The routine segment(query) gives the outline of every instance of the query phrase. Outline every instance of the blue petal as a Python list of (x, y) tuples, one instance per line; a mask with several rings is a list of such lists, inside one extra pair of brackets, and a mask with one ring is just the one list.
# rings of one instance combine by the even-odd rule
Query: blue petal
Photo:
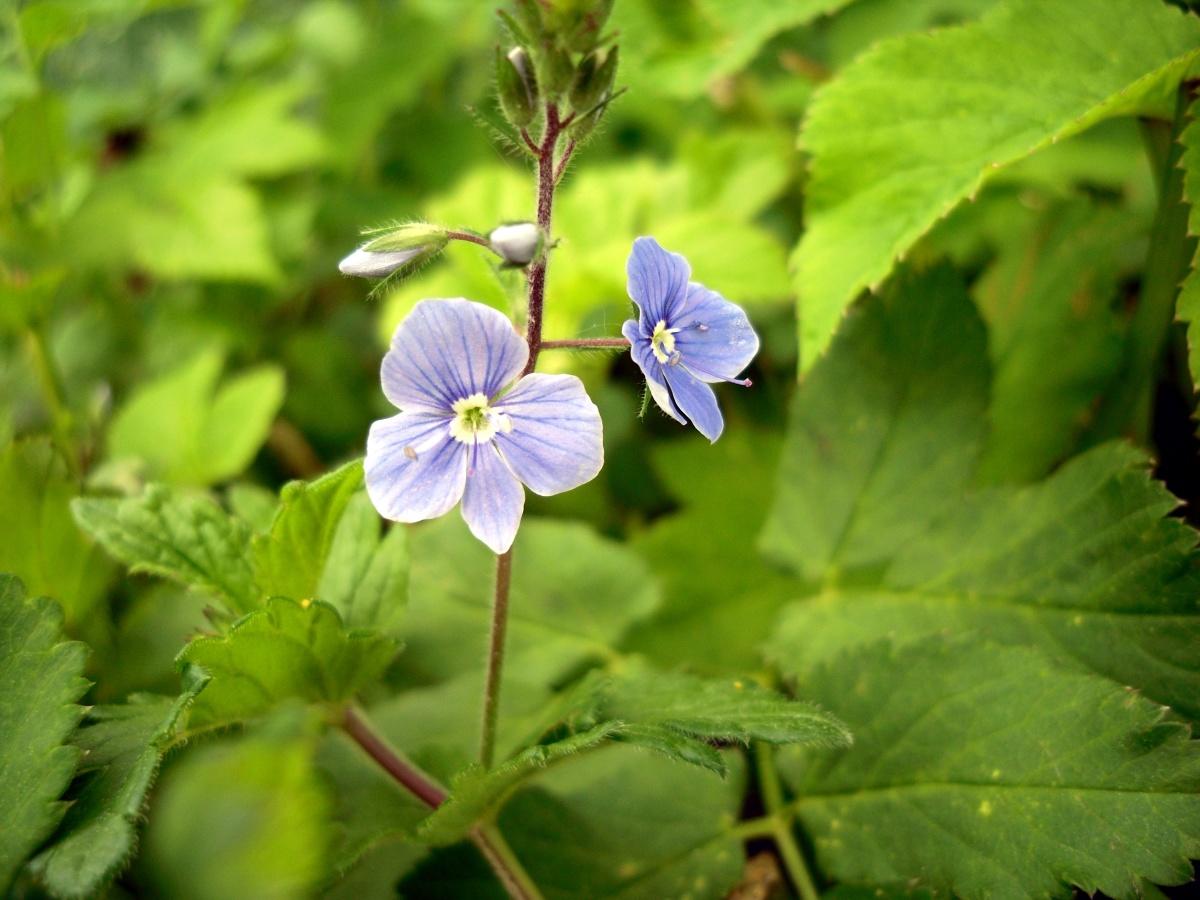
[(578, 378), (570, 375), (531, 374), (522, 378), (511, 392), (501, 399), (496, 410), (507, 415), (512, 423), (511, 431), (498, 432), (495, 439), (506, 461), (518, 478), (537, 494), (547, 496), (567, 491), (593, 479), (603, 466), (604, 454), (601, 416)]
[(506, 465), (492, 441), (469, 447), (470, 465), (468, 469), (461, 513), (472, 534), (497, 554), (506, 552), (511, 546), (520, 524), (524, 503), (524, 489)]
[(468, 448), (449, 435), (449, 417), (441, 414), (403, 412), (395, 416), (375, 422), (370, 429), (364, 468), (367, 491), (374, 506), (384, 518), (400, 522), (414, 522), (441, 516), (455, 505), (463, 494), (466, 478)]
[(699, 379), (682, 365), (663, 365), (661, 369), (669, 385), (673, 401), (701, 434), (714, 443), (720, 436), (723, 430), (723, 418), (719, 409), (714, 392), (710, 386)]
[(652, 237), (639, 237), (634, 242), (627, 264), (627, 288), (629, 296), (638, 307), (643, 328), (652, 330), (659, 321), (670, 321), (685, 300), (691, 267), (683, 256), (666, 251)]
[(454, 402), (478, 392), (492, 397), (520, 373), (528, 358), (527, 345), (502, 313), (486, 305), (461, 299), (439, 299), (420, 301), (397, 328), (382, 366), (381, 378), (385, 395), (399, 408), (449, 411)]
[(644, 374), (653, 400), (664, 412), (682, 424), (687, 425), (687, 420), (678, 409), (672, 399), (662, 372), (663, 368), (652, 352), (650, 340), (641, 334), (638, 323), (633, 320), (627, 320), (622, 327), (622, 333), (630, 341), (632, 357)]
[(680, 329), (675, 335), (675, 347), (680, 353), (683, 364), (703, 381), (712, 382), (735, 379), (750, 363), (759, 349), (759, 340), (745, 313), (741, 308), (700, 284), (692, 283), (688, 287), (686, 301), (676, 320), (668, 323), (671, 327)]

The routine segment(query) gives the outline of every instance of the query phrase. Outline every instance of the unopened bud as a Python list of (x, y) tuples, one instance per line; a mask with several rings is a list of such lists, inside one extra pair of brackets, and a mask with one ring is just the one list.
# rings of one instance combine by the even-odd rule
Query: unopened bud
[(377, 278), (397, 274), (404, 276), (412, 273), (441, 253), (448, 241), (446, 230), (440, 226), (414, 223), (385, 231), (363, 244), (339, 263), (339, 270), (346, 275), (370, 278)]
[(577, 68), (570, 95), (572, 108), (580, 113), (590, 112), (612, 89), (617, 68), (618, 50), (614, 45), (601, 60), (599, 51), (594, 51), (586, 56)]
[(538, 91), (537, 80), (527, 53), (522, 47), (515, 47), (505, 56), (496, 48), (496, 76), (498, 93), (502, 110), (509, 121), (516, 127), (525, 127), (535, 118), (538, 101)]
[(448, 241), (447, 231), (443, 226), (418, 222), (378, 229), (369, 233), (373, 236), (362, 245), (363, 249), (376, 252), (422, 248), (435, 245), (439, 251)]
[(515, 266), (525, 266), (534, 259), (540, 249), (541, 232), (533, 222), (524, 222), (498, 226), (489, 234), (490, 247), (509, 264)]
[(370, 251), (360, 247), (340, 261), (338, 268), (343, 275), (371, 278), (383, 277), (389, 275), (422, 256), (425, 251), (421, 248), (393, 251)]
[(556, 44), (548, 47), (539, 55), (539, 78), (547, 99), (553, 101), (568, 91), (574, 78), (575, 70), (570, 54)]

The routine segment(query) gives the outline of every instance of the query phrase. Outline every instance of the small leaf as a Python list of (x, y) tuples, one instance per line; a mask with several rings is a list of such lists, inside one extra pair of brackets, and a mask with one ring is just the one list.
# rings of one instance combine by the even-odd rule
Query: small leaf
[(298, 603), (284, 598), (274, 598), (263, 608), (237, 621), (226, 636), (193, 639), (180, 653), (179, 662), (197, 665), (211, 676), (211, 682), (193, 706), (191, 721), (194, 726), (237, 721), (261, 715), (285, 699), (296, 698), (315, 703), (342, 702), (379, 678), (396, 654), (398, 645), (390, 639), (370, 632), (346, 631), (335, 609), (321, 602)]
[(1004, 167), (1112, 116), (1164, 114), (1169, 96), (1196, 56), (1200, 45), (1200, 20), (1154, 0), (1077, 0), (1071, 3), (1040, 0), (1005, 0), (977, 23), (885, 41), (856, 59), (816, 94), (801, 138), (812, 154), (811, 180), (806, 190), (806, 231), (795, 253), (795, 287), (800, 304), (802, 366), (811, 366), (826, 347), (847, 307), (860, 291), (883, 280), (897, 260), (942, 217)]
[(1191, 741), (1187, 727), (1163, 718), (1163, 709), (1126, 689), (1090, 674), (1056, 668), (1039, 652), (966, 641), (931, 639), (898, 650), (879, 643), (841, 656), (804, 679), (807, 690), (844, 716), (857, 735), (854, 749), (829, 753), (807, 752), (785, 767), (799, 795), (794, 805), (827, 876), (851, 883), (888, 884), (903, 882), (970, 899), (1003, 896), (1068, 896), (1070, 886), (1116, 898), (1138, 897), (1141, 877), (1160, 884), (1181, 884), (1193, 877), (1189, 859), (1200, 853), (1200, 742)]
[(80, 787), (52, 845), (31, 861), (31, 870), (56, 897), (94, 897), (124, 866), (136, 849), (138, 824), (148, 794), (164, 756), (181, 729), (188, 708), (207, 680), (193, 669), (179, 698), (135, 694), (127, 704), (92, 708), (72, 742), (83, 751)]
[(550, 744), (531, 747), (490, 771), (474, 765), (456, 776), (451, 785), (449, 799), (424, 821), (419, 830), (420, 839), (432, 845), (443, 846), (457, 842), (476, 824), (501, 805), (510, 793), (533, 772), (581, 751), (595, 747), (608, 739), (620, 725), (607, 723)]
[(0, 892), (5, 893), (24, 860), (51, 833), (67, 809), (59, 799), (73, 776), (80, 751), (65, 743), (84, 712), (77, 702), (89, 686), (83, 677), (86, 650), (83, 644), (63, 641), (61, 612), (53, 600), (27, 598), (20, 580), (0, 574), (0, 811)]
[(216, 388), (224, 360), (218, 351), (206, 351), (136, 390), (114, 417), (109, 437), (111, 459), (137, 458), (145, 462), (154, 478), (181, 484), (208, 485), (241, 473), (259, 449), (282, 402), (284, 386), (282, 369), (266, 365), (243, 373)]
[(230, 611), (237, 613), (257, 608), (259, 595), (254, 585), (249, 560), (250, 529), (244, 522), (226, 514), (209, 497), (179, 494), (162, 485), (148, 485), (140, 497), (116, 499), (78, 498), (71, 505), (77, 522), (109, 552), (135, 572), (144, 571), (216, 594)]

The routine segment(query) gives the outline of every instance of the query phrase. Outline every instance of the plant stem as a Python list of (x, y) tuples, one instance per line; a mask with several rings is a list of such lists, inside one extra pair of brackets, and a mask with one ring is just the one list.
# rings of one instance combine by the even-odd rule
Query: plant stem
[(81, 471), (81, 458), (72, 436), (72, 417), (66, 398), (62, 380), (49, 347), (43, 327), (40, 322), (35, 321), (28, 326), (27, 339), (31, 359), (50, 415), (56, 442), (72, 474), (78, 476)]
[(769, 744), (758, 742), (755, 747), (755, 757), (760, 787), (769, 818), (773, 824), (773, 836), (788, 875), (801, 900), (819, 900), (819, 894), (792, 830), (791, 812), (785, 801), (780, 780), (774, 761), (773, 751)]
[(1175, 114), (1166, 143), (1149, 125), (1144, 128), (1149, 155), (1158, 168), (1159, 202), (1152, 229), (1139, 300), (1131, 323), (1125, 365), (1110, 397), (1097, 416), (1095, 434), (1100, 439), (1127, 434), (1145, 445), (1151, 431), (1155, 386), (1162, 363), (1164, 344), (1174, 317), (1176, 295), (1192, 261), (1196, 242), (1188, 233), (1189, 208), (1183, 198), (1184, 174), (1179, 165), (1183, 149), (1178, 138), (1188, 123), (1194, 85), (1185, 82), (1179, 89)]
[(494, 760), (496, 730), (505, 646), (511, 577), (512, 548), (504, 553), (497, 555), (496, 566), (495, 590), (492, 614), (489, 651), (484, 691), (480, 747), (480, 762), (486, 768), (490, 768)]
[(499, 877), (505, 889), (514, 900), (542, 900), (542, 894), (528, 874), (498, 829), (493, 825), (480, 825), (472, 831), (471, 838)]
[(445, 233), (448, 239), (473, 243), (490, 249), (490, 244), (486, 238), (480, 235), (469, 232), (459, 231), (449, 231)]
[[(545, 126), (538, 151), (537, 224), (549, 245), (555, 184), (555, 156), (560, 130), (560, 124), (557, 107), (553, 104), (547, 104)], [(523, 374), (529, 374), (535, 370), (541, 343), (542, 317), (548, 256), (545, 251), (530, 265), (528, 277), (528, 311), (526, 337), (529, 348), (529, 357)]]
[(541, 350), (559, 349), (600, 350), (605, 349), (623, 349), (629, 347), (629, 340), (621, 338), (570, 339), (562, 340), (553, 340), (541, 341)]
[(364, 751), (408, 791), (434, 810), (446, 800), (446, 793), (433, 779), (404, 758), (374, 731), (359, 711), (348, 706), (344, 711), (341, 723), (343, 730), (362, 747)]

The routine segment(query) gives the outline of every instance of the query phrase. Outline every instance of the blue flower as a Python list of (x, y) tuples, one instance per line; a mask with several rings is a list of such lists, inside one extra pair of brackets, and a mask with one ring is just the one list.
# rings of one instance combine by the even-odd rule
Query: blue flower
[(721, 436), (724, 422), (710, 383), (725, 381), (749, 387), (751, 381), (737, 377), (749, 364), (759, 349), (759, 340), (742, 309), (699, 283), (690, 282), (691, 267), (683, 256), (666, 251), (651, 237), (636, 238), (627, 264), (628, 294), (639, 310), (639, 319), (625, 321), (621, 332), (630, 342), (633, 359), (644, 373), (652, 397), (662, 410), (685, 426), (690, 423), (713, 443)]
[(596, 477), (603, 464), (602, 424), (599, 413), (576, 376), (531, 373), (515, 381), (527, 363), (529, 349), (507, 318), (489, 306), (461, 299), (422, 300), (397, 328), (382, 365), (381, 379), (385, 395), (402, 412), (372, 424), (368, 439), (365, 466), (366, 487), (372, 503), (385, 518), (405, 523), (440, 517), (462, 499), (461, 512), (472, 533), (498, 554), (510, 549), (525, 506), (523, 484), (539, 495), (551, 495), (572, 489)]

